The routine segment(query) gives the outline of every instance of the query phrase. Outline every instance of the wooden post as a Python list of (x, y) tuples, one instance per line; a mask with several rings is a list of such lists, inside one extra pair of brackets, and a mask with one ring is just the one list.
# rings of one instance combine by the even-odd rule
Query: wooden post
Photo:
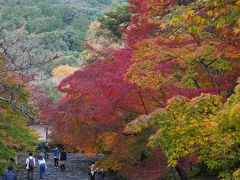
[(45, 129), (46, 133), (45, 135), (46, 137), (46, 142), (48, 139), (48, 127), (47, 125)]

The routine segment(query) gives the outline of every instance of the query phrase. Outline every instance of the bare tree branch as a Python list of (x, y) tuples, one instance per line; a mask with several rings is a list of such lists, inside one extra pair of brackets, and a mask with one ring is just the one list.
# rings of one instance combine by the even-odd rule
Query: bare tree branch
[(30, 119), (34, 119), (29, 113), (24, 110), (24, 108), (16, 104), (12, 101), (0, 96), (0, 101), (7, 103), (9, 105), (20, 112), (28, 118)]

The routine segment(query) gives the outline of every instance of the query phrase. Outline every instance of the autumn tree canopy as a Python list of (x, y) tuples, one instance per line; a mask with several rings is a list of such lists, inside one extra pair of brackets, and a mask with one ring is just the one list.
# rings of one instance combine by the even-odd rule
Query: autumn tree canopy
[[(48, 123), (53, 124), (53, 131), (57, 140), (61, 140), (69, 149), (93, 153), (102, 152), (107, 155), (98, 165), (105, 168), (109, 168), (132, 179), (141, 177), (145, 179), (158, 179), (163, 176), (174, 167), (182, 179), (186, 179), (185, 170), (191, 165), (201, 163), (209, 168), (217, 171), (221, 177), (230, 178), (239, 176), (239, 131), (237, 123), (238, 97), (238, 85), (235, 89), (240, 72), (239, 67), (239, 55), (240, 44), (239, 33), (240, 5), (239, 1), (193, 1), (185, 0), (181, 1), (167, 0), (160, 1), (156, 0), (129, 0), (129, 7), (130, 21), (122, 26), (119, 22), (125, 22), (125, 17), (119, 17), (115, 13), (109, 13), (101, 19), (103, 28), (107, 29), (112, 35), (117, 32), (117, 38), (122, 37), (124, 44), (124, 48), (116, 50), (107, 49), (100, 53), (102, 58), (92, 61), (64, 79), (58, 86), (58, 90), (65, 95), (50, 108), (41, 112), (42, 118)], [(151, 173), (146, 173), (156, 158), (162, 161)], [(110, 26), (113, 15), (117, 20), (118, 28)], [(126, 124), (129, 129), (133, 128), (133, 133), (126, 131)]]

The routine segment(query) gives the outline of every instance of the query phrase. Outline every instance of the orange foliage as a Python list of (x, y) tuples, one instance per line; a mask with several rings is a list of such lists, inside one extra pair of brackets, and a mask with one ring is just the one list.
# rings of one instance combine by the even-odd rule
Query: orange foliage
[(72, 67), (68, 65), (61, 65), (59, 66), (55, 68), (54, 68), (52, 72), (53, 76), (62, 78), (70, 75), (71, 74), (72, 74), (80, 68), (74, 67)]

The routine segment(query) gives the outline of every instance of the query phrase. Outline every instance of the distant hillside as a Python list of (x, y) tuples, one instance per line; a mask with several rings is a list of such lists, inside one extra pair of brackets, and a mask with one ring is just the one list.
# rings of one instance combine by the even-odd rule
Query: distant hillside
[(79, 9), (87, 11), (93, 11), (97, 12), (98, 15), (102, 15), (103, 13), (104, 12), (110, 9), (111, 9), (116, 6), (125, 1), (126, 0), (61, 0), (61, 3), (73, 5), (73, 6), (78, 8)]
[[(36, 68), (33, 72), (41, 77), (38, 79), (49, 79), (52, 75), (52, 70), (60, 65), (79, 66), (87, 57), (83, 50), (82, 46), (85, 40), (85, 35), (89, 28), (90, 23), (96, 19), (108, 10), (120, 4), (124, 0), (0, 0), (0, 24), (3, 25), (5, 30), (1, 30), (0, 36), (8, 41), (17, 38), (19, 44), (18, 48), (20, 48), (19, 52), (24, 51), (27, 47), (31, 46), (31, 52), (30, 53), (32, 61), (41, 61), (54, 54), (58, 54), (60, 58), (51, 63), (47, 64), (44, 68)], [(51, 88), (54, 93), (55, 91), (55, 86), (49, 81), (43, 81), (41, 86), (47, 89)], [(18, 52), (18, 57), (26, 57), (25, 56)]]
[(116, 4), (120, 2), (123, 2), (123, 0), (61, 0), (62, 3), (67, 3), (75, 5), (81, 5), (88, 4), (95, 5), (97, 4), (100, 5), (98, 4), (102, 5), (106, 5), (108, 6), (112, 4)]
[(53, 68), (61, 64), (77, 65), (84, 57), (80, 57), (81, 51), (83, 50), (82, 45), (85, 39), (85, 34), (88, 29), (89, 24), (95, 19), (100, 16), (106, 11), (122, 1), (122, 0), (64, 0), (0, 0), (0, 19), (5, 26), (9, 30), (2, 34), (0, 34), (6, 38), (13, 37), (14, 32), (9, 31), (22, 28), (21, 38), (23, 45), (27, 45), (26, 40), (35, 44), (34, 55), (38, 60), (50, 53), (51, 54), (57, 53), (61, 55), (61, 58), (55, 63), (46, 67), (44, 74), (50, 75)]

